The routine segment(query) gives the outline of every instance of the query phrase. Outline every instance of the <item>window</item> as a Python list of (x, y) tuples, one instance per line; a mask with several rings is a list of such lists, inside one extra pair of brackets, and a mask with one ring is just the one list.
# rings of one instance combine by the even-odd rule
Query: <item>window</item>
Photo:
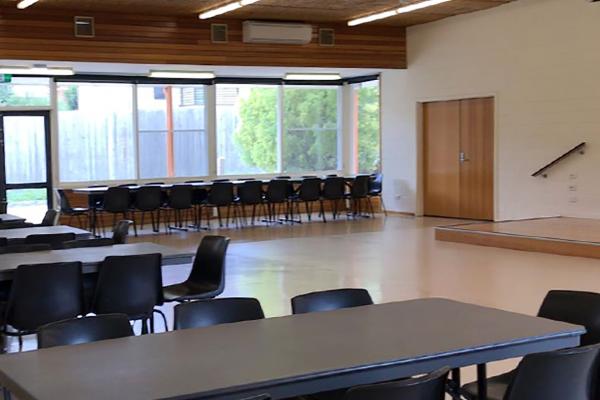
[(137, 88), (139, 144), (139, 164), (140, 178), (189, 177), (208, 175), (208, 150), (206, 130), (206, 116), (204, 100), (204, 86), (182, 86), (160, 85), (148, 86), (144, 85)]
[(370, 81), (353, 86), (355, 122), (354, 131), (354, 136), (356, 140), (354, 155), (354, 165), (357, 173), (372, 173), (380, 171), (380, 110), (379, 81)]
[(309, 171), (315, 171), (338, 170), (338, 87), (299, 87), (284, 87), (284, 105), (283, 170), (288, 173), (295, 173)]
[(50, 107), (50, 82), (48, 78), (13, 77), (11, 82), (4, 83), (0, 83), (0, 107), (31, 107), (35, 106), (42, 107)]
[(275, 86), (233, 85), (217, 85), (216, 96), (217, 132), (217, 171), (219, 175), (270, 173), (276, 172), (278, 168), (277, 144), (278, 140), (278, 104), (279, 88)]
[(135, 134), (133, 124), (133, 84), (81, 83), (58, 83), (57, 88), (58, 93), (59, 155), (59, 173), (61, 182), (118, 180), (135, 178)]

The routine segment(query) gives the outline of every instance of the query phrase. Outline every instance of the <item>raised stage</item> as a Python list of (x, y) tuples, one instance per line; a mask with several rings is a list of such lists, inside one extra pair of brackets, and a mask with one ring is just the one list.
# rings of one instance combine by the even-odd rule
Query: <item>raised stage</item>
[(435, 236), (437, 240), (511, 249), (583, 257), (600, 258), (600, 220), (596, 219), (573, 218), (567, 217), (555, 217), (512, 221), (464, 223), (455, 225), (439, 227), (435, 228)]

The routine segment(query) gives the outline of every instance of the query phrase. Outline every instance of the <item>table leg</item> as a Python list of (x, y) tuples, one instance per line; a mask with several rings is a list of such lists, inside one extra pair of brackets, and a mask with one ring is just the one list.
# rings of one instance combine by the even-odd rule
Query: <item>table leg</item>
[(486, 364), (477, 364), (477, 375), (478, 397), (479, 400), (487, 400), (487, 379)]

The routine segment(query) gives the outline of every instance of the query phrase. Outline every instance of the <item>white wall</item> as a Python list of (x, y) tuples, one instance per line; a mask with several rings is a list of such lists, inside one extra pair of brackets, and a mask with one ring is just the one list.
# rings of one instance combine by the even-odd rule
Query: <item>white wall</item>
[[(586, 0), (519, 0), (512, 3), (487, 10), (410, 28), (408, 32), (408, 70), (384, 72), (382, 78), (382, 115), (383, 161), (386, 206), (392, 210), (419, 213), (421, 200), (418, 194), (419, 144), (417, 102), (488, 95), (496, 95), (496, 220), (556, 215), (600, 217), (600, 3), (590, 3)], [(547, 179), (530, 177), (532, 172), (581, 141), (588, 141), (587, 153), (583, 156), (576, 155), (552, 171)]]

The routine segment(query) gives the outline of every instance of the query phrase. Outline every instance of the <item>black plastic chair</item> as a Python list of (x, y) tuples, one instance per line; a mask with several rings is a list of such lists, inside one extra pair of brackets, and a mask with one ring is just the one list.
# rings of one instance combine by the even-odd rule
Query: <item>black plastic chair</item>
[(7, 246), (8, 244), (8, 239), (5, 237), (0, 237), (0, 247)]
[(332, 209), (332, 214), (334, 221), (337, 217), (339, 212), (339, 204), (344, 202), (346, 191), (346, 182), (345, 178), (341, 177), (330, 177), (328, 176), (325, 180), (323, 186), (323, 192), (322, 190), (323, 199), (329, 201)]
[(76, 317), (83, 314), (84, 308), (82, 281), (82, 271), (80, 262), (70, 262), (66, 263), (59, 263), (28, 265), (22, 265), (18, 267), (15, 273), (6, 310), (5, 324), (3, 328), (3, 334), (10, 336), (18, 336), (20, 350), (22, 346), (22, 336), (35, 333), (39, 327), (48, 323)]
[(58, 195), (59, 203), (59, 209), (61, 214), (69, 217), (67, 225), (71, 225), (73, 218), (77, 218), (78, 223), (80, 227), (84, 228), (89, 225), (89, 208), (83, 207), (72, 207), (69, 199), (66, 193), (63, 189), (57, 189), (56, 191)]
[(88, 239), (68, 241), (63, 243), (62, 248), (64, 249), (85, 248), (98, 247), (111, 246), (115, 244), (112, 238), (96, 238), (94, 239)]
[(369, 305), (373, 304), (372, 298), (366, 289), (336, 289), (324, 291), (314, 292), (296, 296), (291, 299), (292, 309), (293, 314), (297, 314), (326, 311)]
[[(600, 344), (550, 352), (526, 355), (517, 368), (511, 381), (507, 382), (488, 384), (487, 400), (564, 400), (568, 399), (587, 400), (594, 400), (593, 391), (598, 373), (597, 362)], [(463, 394), (467, 399), (474, 400), (478, 399), (477, 388), (477, 381), (463, 386)]]
[(192, 269), (186, 281), (181, 283), (167, 286), (163, 288), (163, 292), (164, 300), (168, 302), (174, 301), (181, 302), (195, 300), (214, 298), (223, 292), (225, 285), (225, 269), (226, 253), (230, 240), (229, 238), (222, 236), (204, 236), (197, 250)]
[(50, 245), (54, 249), (63, 249), (63, 242), (71, 241), (76, 239), (76, 235), (73, 233), (62, 233), (58, 234), (40, 234), (28, 235), (25, 239), (24, 243), (27, 245), (38, 244), (46, 244)]
[[(199, 231), (201, 227), (202, 207), (206, 202), (208, 198), (208, 190), (204, 187), (199, 187), (193, 186), (192, 193), (192, 205), (194, 208), (195, 221), (194, 224)], [(190, 180), (185, 182), (187, 184), (195, 184), (204, 183), (204, 180)]]
[(43, 226), (45, 227), (58, 225), (57, 224), (60, 216), (59, 212), (53, 209), (48, 209), (50, 210), (47, 210), (40, 224), (36, 225), (39, 226)]
[(37, 333), (38, 348), (49, 348), (58, 346), (73, 345), (132, 336), (133, 336), (133, 331), (128, 318), (126, 314), (105, 314), (107, 315), (90, 316), (81, 318), (77, 318), (51, 323), (40, 327)]
[(126, 244), (129, 232), (129, 228), (134, 222), (130, 220), (120, 220), (115, 226), (113, 230), (113, 234), (112, 238), (113, 244)]
[(289, 189), (291, 182), (287, 179), (273, 179), (269, 181), (265, 195), (265, 199), (268, 210), (268, 222), (280, 222), (279, 217), (282, 213), (282, 207), (286, 220), (288, 219), (290, 194)]
[(134, 210), (141, 212), (140, 228), (144, 229), (144, 218), (148, 212), (150, 215), (153, 232), (158, 232), (160, 225), (160, 210), (163, 204), (163, 192), (160, 186), (145, 185), (139, 188), (136, 193), (134, 205)]
[(366, 202), (367, 208), (367, 212), (374, 216), (374, 212), (370, 197), (369, 196), (369, 183), (372, 178), (368, 175), (358, 175), (352, 180), (350, 191), (347, 197), (351, 202), (352, 214), (355, 218), (363, 215), (363, 203)]
[[(116, 224), (118, 215), (121, 215), (123, 219), (129, 219), (133, 220), (133, 211), (131, 207), (131, 202), (130, 191), (127, 185), (123, 186), (113, 187), (108, 188), (104, 195), (102, 206), (100, 210), (101, 212), (108, 213), (113, 215), (113, 221), (112, 223), (113, 229)], [(134, 223), (134, 229), (137, 233), (137, 229)]]
[(263, 214), (266, 214), (263, 189), (263, 182), (256, 180), (249, 180), (245, 181), (237, 187), (237, 192), (238, 196), (237, 203), (241, 208), (242, 219), (247, 222), (245, 207), (252, 206), (251, 224), (254, 225), (257, 207), (261, 206), (263, 209)]
[(264, 318), (264, 313), (258, 300), (253, 298), (223, 298), (221, 299), (201, 300), (177, 305), (174, 309), (174, 330), (208, 327), (220, 324), (262, 319)]
[[(216, 208), (218, 217), (219, 227), (223, 227), (221, 211), (221, 207), (226, 207), (227, 211), (226, 218), (227, 227), (229, 224), (230, 214), (231, 208), (235, 200), (233, 183), (227, 180), (214, 180), (208, 195), (207, 202), (202, 206), (210, 210)], [(210, 215), (207, 219), (208, 228), (210, 229)], [(234, 218), (236, 213), (236, 208), (234, 208)]]
[[(551, 290), (546, 295), (538, 312), (537, 316), (548, 319), (580, 325), (586, 327), (586, 333), (581, 338), (581, 345), (583, 346), (600, 343), (600, 294), (591, 292), (563, 290)], [(515, 374), (515, 369), (502, 374), (488, 378), (487, 382), (488, 386), (492, 390), (497, 387), (503, 388), (509, 385)], [(473, 384), (468, 384), (465, 388), (474, 394)]]
[(387, 210), (386, 210), (382, 194), (383, 176), (381, 173), (376, 173), (371, 175), (371, 178), (369, 182), (369, 198), (378, 198), (385, 216), (387, 216)]
[(154, 307), (162, 304), (162, 291), (161, 254), (147, 254), (148, 255), (112, 256), (106, 257), (100, 266), (95, 291), (91, 305), (91, 312), (98, 314), (124, 313), (131, 321), (142, 320), (142, 334), (148, 333), (147, 323), (150, 322), (150, 331), (154, 332)]
[[(196, 221), (196, 216), (194, 215), (190, 218), (189, 212), (194, 213), (194, 207), (192, 203), (193, 197), (193, 187), (188, 184), (182, 184), (180, 185), (173, 185), (169, 192), (166, 210), (165, 223), (165, 230), (168, 234), (172, 230), (188, 230), (185, 226), (186, 221), (191, 220)], [(172, 218), (173, 225), (170, 224)]]
[(316, 177), (307, 177), (302, 180), (297, 193), (293, 200), (298, 203), (300, 202), (304, 203), (308, 220), (311, 221), (312, 217), (312, 204), (319, 201), (319, 212), (322, 217), (323, 222), (327, 222), (325, 216), (323, 201), (321, 194), (321, 190), (322, 180)]
[(53, 249), (49, 244), (18, 244), (16, 245), (9, 245), (0, 247), (0, 254), (21, 253), (33, 252), (40, 251), (48, 251)]
[(444, 400), (446, 380), (449, 372), (449, 368), (442, 368), (424, 376), (396, 381), (355, 387), (348, 390), (344, 397), (344, 400), (389, 400), (393, 399), (404, 400)]

